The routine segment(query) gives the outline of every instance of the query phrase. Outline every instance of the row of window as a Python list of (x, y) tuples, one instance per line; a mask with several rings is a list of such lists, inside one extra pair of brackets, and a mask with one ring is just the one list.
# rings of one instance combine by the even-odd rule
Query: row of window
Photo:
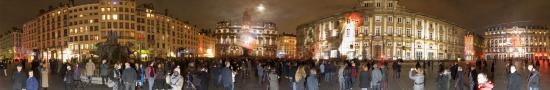
[(490, 48), (489, 51), (492, 52), (497, 52), (495, 53), (502, 52), (545, 52), (547, 51), (546, 48), (529, 47), (524, 47), (522, 48)]
[[(374, 2), (376, 3), (368, 2), (364, 2), (363, 5), (363, 7), (373, 7), (374, 6), (378, 8), (382, 7), (382, 3), (380, 2)], [(388, 3), (386, 3), (386, 5), (383, 5), (388, 8), (393, 8), (394, 7), (394, 3), (390, 2)]]
[(515, 31), (508, 31), (510, 32), (502, 31), (494, 31), (486, 32), (486, 35), (498, 35), (513, 34), (538, 34), (545, 35), (549, 32), (543, 31), (525, 31), (521, 30), (523, 31), (513, 30)]
[[(235, 29), (229, 30), (231, 29), (223, 28), (225, 29), (220, 29), (216, 30), (216, 33), (237, 33), (244, 32), (244, 30), (240, 29)], [(257, 30), (252, 30), (252, 33), (257, 34), (277, 34), (277, 32), (272, 30), (264, 29), (261, 29)]]
[(134, 13), (135, 9), (131, 8), (120, 7), (116, 8), (118, 7), (102, 7), (101, 10), (101, 12), (121, 12)]

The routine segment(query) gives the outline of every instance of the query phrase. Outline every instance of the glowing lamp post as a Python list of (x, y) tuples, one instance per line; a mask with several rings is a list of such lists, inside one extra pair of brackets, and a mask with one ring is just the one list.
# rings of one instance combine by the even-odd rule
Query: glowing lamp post
[(72, 50), (68, 49), (70, 48), (65, 48), (63, 51), (63, 57), (62, 55), (63, 59), (62, 57), (63, 61), (63, 62), (67, 62), (67, 60), (71, 58), (72, 54)]

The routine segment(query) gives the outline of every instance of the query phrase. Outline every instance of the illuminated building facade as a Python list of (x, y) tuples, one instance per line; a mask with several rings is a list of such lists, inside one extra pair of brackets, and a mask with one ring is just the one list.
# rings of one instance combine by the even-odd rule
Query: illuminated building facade
[(75, 5), (73, 1), (69, 4), (62, 4), (61, 6), (47, 10), (41, 10), (40, 15), (23, 24), (22, 39), (22, 46), (27, 57), (33, 55), (31, 50), (39, 50), (42, 59), (56, 59), (79, 58), (84, 58), (91, 57), (97, 43), (106, 41), (108, 36), (113, 35), (118, 38), (118, 42), (124, 45), (131, 44), (132, 51), (140, 51), (133, 54), (144, 58), (151, 57), (175, 57), (175, 52), (177, 48), (186, 48), (190, 51), (196, 50), (198, 46), (198, 32), (194, 26), (186, 22), (168, 16), (167, 11), (163, 14), (154, 11), (151, 5), (136, 5), (135, 0), (98, 0), (93, 3)]
[(277, 57), (280, 58), (287, 58), (292, 59), (296, 58), (296, 35), (290, 34), (282, 34), (278, 37), (277, 44)]
[(465, 29), (443, 20), (428, 16), (408, 10), (403, 7), (398, 5), (398, 0), (364, 0), (360, 3), (360, 7), (348, 12), (339, 13), (331, 16), (300, 25), (297, 29), (298, 58), (328, 59), (335, 58), (358, 59), (381, 60), (393, 60), (397, 59), (412, 60), (456, 60), (463, 59), (464, 41)]
[(0, 59), (20, 59), (22, 55), (21, 44), (21, 37), (20, 39), (21, 32), (20, 28), (13, 28), (13, 30), (11, 30), (3, 34), (2, 35), (0, 38)]
[(485, 51), (485, 47), (484, 38), (480, 35), (476, 34), (472, 32), (468, 32), (464, 38), (464, 45), (465, 43), (464, 52), (464, 59), (468, 61), (471, 60), (476, 60), (485, 59), (484, 56)]
[(276, 52), (277, 48), (275, 43), (276, 43), (278, 35), (275, 24), (271, 22), (253, 22), (249, 13), (245, 10), (243, 17), (242, 23), (233, 23), (229, 21), (222, 21), (218, 22), (216, 28), (215, 35), (218, 41), (216, 43), (216, 55), (224, 57), (245, 56), (260, 57), (273, 58), (276, 56)]
[(520, 59), (532, 60), (535, 59), (548, 59), (549, 48), (548, 44), (550, 43), (550, 38), (548, 26), (544, 25), (540, 25), (534, 24), (527, 22), (511, 22), (513, 23), (508, 23), (491, 26), (486, 29), (489, 30), (485, 32), (485, 40), (487, 48), (486, 58), (489, 60), (497, 60)]
[(215, 45), (217, 40), (216, 39), (213, 33), (208, 30), (202, 30), (199, 34), (199, 42), (198, 53), (199, 57), (207, 57), (211, 58), (215, 57)]

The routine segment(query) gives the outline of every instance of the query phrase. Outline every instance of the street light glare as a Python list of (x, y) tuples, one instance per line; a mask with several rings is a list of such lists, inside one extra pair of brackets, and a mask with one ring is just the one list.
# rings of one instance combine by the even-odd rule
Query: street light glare
[(263, 4), (260, 4), (260, 5), (256, 7), (258, 11), (262, 12), (266, 9)]

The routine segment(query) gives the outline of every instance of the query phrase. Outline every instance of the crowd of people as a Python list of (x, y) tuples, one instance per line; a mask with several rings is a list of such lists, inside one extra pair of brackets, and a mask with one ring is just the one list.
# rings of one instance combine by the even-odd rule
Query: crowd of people
[[(262, 60), (250, 58), (240, 58), (236, 59), (225, 58), (221, 59), (202, 59), (180, 60), (132, 61), (122, 62), (122, 61), (90, 60), (78, 63), (59, 62), (57, 61), (43, 62), (36, 64), (32, 62), (32, 68), (26, 74), (23, 70), (25, 63), (21, 62), (17, 64), (16, 69), (12, 76), (13, 90), (36, 90), (40, 89), (45, 90), (48, 88), (48, 78), (51, 72), (63, 79), (65, 90), (70, 90), (81, 87), (85, 84), (92, 84), (96, 77), (101, 84), (115, 90), (134, 90), (138, 89), (151, 90), (210, 90), (214, 87), (220, 86), (226, 90), (235, 90), (237, 84), (242, 83), (248, 83), (246, 79), (253, 79), (257, 81), (257, 85), (268, 90), (321, 90), (320, 86), (322, 82), (337, 82), (338, 90), (352, 90), (356, 88), (363, 90), (386, 90), (390, 89), (389, 78), (397, 80), (401, 79), (402, 63), (416, 63), (416, 65), (409, 70), (408, 77), (412, 82), (413, 87), (400, 87), (403, 88), (410, 88), (414, 90), (425, 90), (425, 80), (426, 70), (433, 69), (435, 63), (439, 63), (439, 68), (436, 80), (437, 90), (465, 90), (492, 90), (494, 86), (490, 78), (495, 76), (486, 74), (494, 72), (495, 60), (490, 64), (485, 61), (480, 61), (472, 63), (450, 61), (444, 62), (422, 61), (403, 62), (403, 60), (389, 61), (362, 60), (304, 60), (300, 61), (294, 60)], [(507, 86), (508, 90), (520, 90), (521, 81), (523, 80), (517, 72), (519, 65), (510, 60), (507, 66)], [(530, 73), (527, 80), (528, 90), (539, 90), (539, 79), (540, 75), (537, 69), (540, 63), (526, 63), (524, 65)], [(281, 87), (280, 84), (284, 79), (290, 83), (290, 87)], [(0, 67), (6, 76), (5, 69), (9, 66), (5, 63), (0, 63)], [(490, 66), (490, 72), (485, 72), (488, 68)], [(208, 86), (212, 84), (216, 86)]]

